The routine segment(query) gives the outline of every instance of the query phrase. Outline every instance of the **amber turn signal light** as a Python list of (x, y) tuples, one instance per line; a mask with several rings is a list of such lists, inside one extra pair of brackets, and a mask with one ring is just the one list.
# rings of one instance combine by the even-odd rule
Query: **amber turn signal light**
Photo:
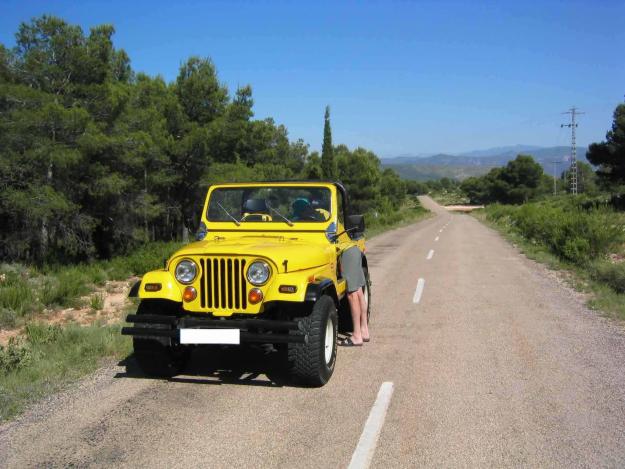
[(152, 292), (156, 292), (161, 290), (162, 286), (160, 283), (146, 283), (144, 287), (145, 291)]
[(252, 304), (256, 304), (263, 300), (263, 294), (261, 290), (257, 288), (254, 288), (249, 291), (248, 296), (248, 301)]
[(187, 302), (189, 302), (195, 300), (197, 296), (197, 292), (195, 288), (191, 286), (189, 286), (185, 288), (183, 295), (183, 300)]
[(290, 293), (288, 294), (296, 293), (297, 291), (297, 287), (293, 285), (281, 285), (279, 288), (279, 292), (282, 293)]

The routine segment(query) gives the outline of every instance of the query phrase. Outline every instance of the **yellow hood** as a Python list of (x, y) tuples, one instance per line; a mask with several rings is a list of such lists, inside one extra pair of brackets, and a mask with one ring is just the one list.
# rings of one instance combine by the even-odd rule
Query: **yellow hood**
[(226, 239), (222, 238), (216, 238), (195, 242), (186, 246), (178, 251), (172, 256), (172, 260), (182, 257), (207, 256), (237, 256), (265, 258), (273, 262), (279, 272), (284, 272), (284, 260), (288, 261), (287, 268), (289, 272), (312, 268), (331, 263), (335, 256), (335, 246), (328, 243), (311, 244), (309, 240), (304, 240), (275, 236), (247, 236)]

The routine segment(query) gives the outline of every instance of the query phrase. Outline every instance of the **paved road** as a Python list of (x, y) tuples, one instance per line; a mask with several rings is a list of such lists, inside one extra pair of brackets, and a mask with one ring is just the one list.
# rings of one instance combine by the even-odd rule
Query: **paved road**
[[(362, 348), (340, 349), (335, 373), (329, 384), (320, 389), (301, 389), (283, 385), (279, 372), (253, 356), (195, 357), (189, 374), (166, 382), (127, 375), (123, 366), (105, 368), (73, 390), (34, 408), (19, 421), (0, 427), (0, 467), (50, 466), (253, 467), (347, 467), (359, 442), (368, 418), (383, 382), (392, 382), (394, 391), (378, 439), (372, 426), (365, 432), (374, 446), (371, 467), (482, 467), (486, 466), (625, 467), (625, 335), (622, 328), (585, 309), (578, 295), (560, 284), (554, 275), (522, 257), (498, 235), (467, 215), (450, 215), (426, 197), (423, 201), (437, 216), (380, 236), (371, 242), (369, 255), (374, 291), (371, 343)], [(378, 418), (385, 412), (377, 406)]]

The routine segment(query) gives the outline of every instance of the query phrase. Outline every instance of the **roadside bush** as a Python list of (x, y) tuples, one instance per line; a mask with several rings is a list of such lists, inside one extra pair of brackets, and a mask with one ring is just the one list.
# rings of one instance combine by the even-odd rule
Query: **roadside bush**
[(608, 253), (610, 249), (624, 240), (623, 221), (619, 214), (604, 206), (593, 206), (585, 211), (576, 200), (525, 204), (519, 207), (500, 205), (488, 206), (486, 211), (488, 219), (500, 224), (504, 224), (533, 243), (545, 245), (553, 254), (566, 261), (585, 266), (591, 261)]
[(18, 370), (28, 365), (32, 359), (32, 353), (29, 347), (13, 338), (12, 337), (6, 347), (0, 345), (0, 374), (6, 374), (10, 372)]
[(33, 322), (26, 325), (25, 330), (25, 335), (29, 343), (39, 345), (52, 343), (58, 340), (64, 330), (58, 325), (54, 325), (43, 323), (37, 323)]
[(80, 268), (68, 268), (60, 271), (54, 276), (52, 276), (45, 282), (42, 290), (41, 301), (45, 306), (59, 306), (63, 307), (75, 305), (78, 298), (87, 294), (90, 290), (90, 279), (86, 278)]
[(27, 281), (23, 279), (16, 279), (16, 280), (8, 282), (0, 287), (0, 308), (5, 308), (14, 311), (17, 316), (21, 316), (30, 311), (33, 300), (33, 293)]
[(103, 309), (104, 305), (104, 295), (101, 293), (96, 293), (91, 296), (90, 301), (90, 305), (92, 309), (97, 311)]
[(593, 264), (591, 268), (591, 277), (595, 280), (604, 284), (610, 287), (615, 291), (619, 293), (625, 293), (625, 263), (612, 264), (611, 262), (601, 261)]
[(0, 307), (0, 328), (9, 328), (14, 327), (17, 323), (17, 315), (14, 310), (4, 307)]
[[(32, 310), (34, 300), (33, 291), (29, 283), (29, 270), (18, 264), (14, 265), (4, 264), (0, 267), (0, 311), (7, 310), (0, 314), (2, 318), (12, 318), (21, 317)], [(0, 323), (5, 323), (1, 319)], [(12, 314), (8, 313), (10, 310)]]

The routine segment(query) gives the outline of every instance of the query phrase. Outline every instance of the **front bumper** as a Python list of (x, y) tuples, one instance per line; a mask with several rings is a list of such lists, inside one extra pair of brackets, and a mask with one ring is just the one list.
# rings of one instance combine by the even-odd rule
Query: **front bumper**
[(132, 314), (127, 316), (126, 321), (130, 323), (134, 323), (134, 327), (123, 327), (121, 331), (122, 335), (127, 335), (139, 338), (154, 338), (160, 341), (165, 341), (169, 345), (180, 343), (180, 329), (209, 329), (214, 330), (227, 329), (239, 331), (240, 343), (307, 343), (308, 337), (304, 330), (303, 324), (299, 321), (290, 321), (266, 319), (238, 319), (234, 318), (222, 319), (191, 317), (181, 317), (162, 315), (151, 315), (147, 314), (139, 315)]

